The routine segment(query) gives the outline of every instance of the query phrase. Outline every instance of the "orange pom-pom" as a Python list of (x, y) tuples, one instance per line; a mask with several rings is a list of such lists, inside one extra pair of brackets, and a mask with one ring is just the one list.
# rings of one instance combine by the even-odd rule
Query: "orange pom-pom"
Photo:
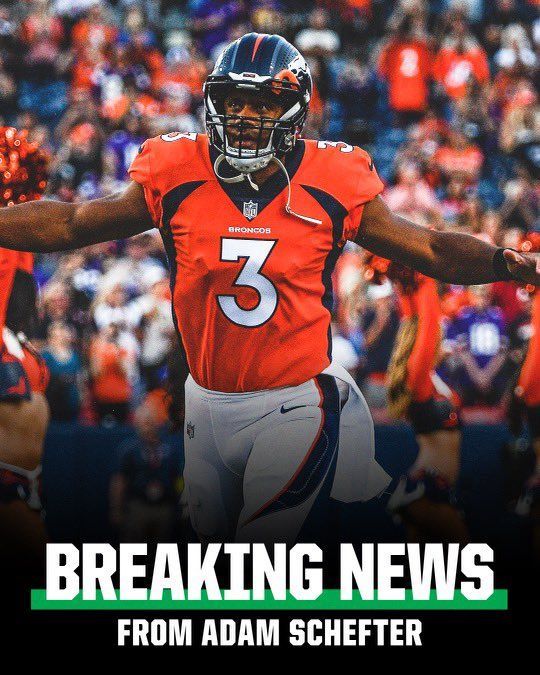
[(18, 130), (13, 127), (0, 127), (0, 176), (4, 189), (0, 191), (0, 206), (10, 206), (14, 204), (39, 199), (46, 187), (48, 174), (48, 159), (45, 153), (34, 143), (28, 142), (28, 130)]

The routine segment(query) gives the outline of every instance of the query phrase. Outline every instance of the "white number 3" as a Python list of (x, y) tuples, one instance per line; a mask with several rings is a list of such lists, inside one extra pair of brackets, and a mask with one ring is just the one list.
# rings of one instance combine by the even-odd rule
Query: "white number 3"
[(340, 151), (344, 153), (349, 153), (353, 151), (354, 147), (342, 141), (318, 141), (317, 145), (318, 149), (326, 149), (329, 145), (335, 148), (339, 148)]
[(277, 307), (278, 295), (276, 288), (268, 278), (260, 273), (276, 242), (275, 240), (238, 239), (233, 238), (222, 238), (221, 243), (221, 251), (220, 260), (226, 262), (235, 262), (243, 258), (245, 262), (233, 285), (253, 288), (259, 296), (259, 302), (254, 308), (247, 310), (239, 306), (235, 295), (222, 294), (217, 296), (219, 306), (229, 320), (238, 325), (248, 327), (255, 327), (263, 325), (272, 317)]

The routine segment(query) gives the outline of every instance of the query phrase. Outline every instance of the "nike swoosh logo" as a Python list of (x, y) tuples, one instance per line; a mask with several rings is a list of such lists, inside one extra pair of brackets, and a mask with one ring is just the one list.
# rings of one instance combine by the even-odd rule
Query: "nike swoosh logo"
[(373, 159), (370, 158), (369, 170), (372, 171), (374, 168), (374, 164)]
[(281, 413), (284, 414), (288, 412), (299, 408), (303, 408), (307, 406), (306, 405), (302, 405), (294, 406), (289, 408), (285, 408), (282, 404), (281, 411)]

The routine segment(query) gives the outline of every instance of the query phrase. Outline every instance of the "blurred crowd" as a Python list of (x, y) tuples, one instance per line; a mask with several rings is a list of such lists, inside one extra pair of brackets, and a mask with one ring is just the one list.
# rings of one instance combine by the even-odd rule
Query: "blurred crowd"
[[(386, 186), (385, 198), (393, 210), (427, 226), (465, 231), (497, 244), (517, 247), (524, 233), (539, 230), (540, 109), (537, 95), (540, 52), (539, 0), (183, 0), (22, 0), (0, 5), (0, 115), (3, 123), (27, 129), (52, 157), (48, 198), (75, 201), (109, 195), (123, 188), (131, 160), (144, 138), (172, 131), (203, 131), (202, 83), (224, 45), (247, 31), (278, 32), (294, 43), (308, 59), (316, 87), (304, 136), (357, 144), (369, 151)], [(171, 318), (166, 260), (158, 233), (149, 232), (130, 240), (95, 246), (74, 253), (42, 255), (36, 259), (36, 276), (40, 289), (40, 316), (35, 337), (53, 373), (48, 393), (54, 419), (98, 421), (111, 424), (129, 419), (138, 403), (164, 386), (175, 339)], [(497, 283), (485, 288), (441, 288), (445, 318), (444, 350), (439, 371), (469, 406), (498, 404), (507, 392), (530, 334), (530, 297), (511, 283)], [(384, 408), (384, 375), (399, 322), (395, 293), (390, 283), (376, 286), (365, 281), (360, 250), (348, 244), (335, 272), (336, 303), (334, 329), (334, 355), (358, 378), (374, 407)]]

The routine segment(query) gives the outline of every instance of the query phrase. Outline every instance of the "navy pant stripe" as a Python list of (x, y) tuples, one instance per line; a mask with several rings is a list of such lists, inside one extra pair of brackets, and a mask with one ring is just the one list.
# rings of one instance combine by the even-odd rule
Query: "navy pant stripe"
[(322, 413), (321, 423), (317, 436), (290, 481), (273, 497), (269, 500), (254, 514), (249, 518), (248, 523), (258, 518), (268, 514), (296, 507), (306, 501), (316, 490), (324, 479), (336, 456), (339, 436), (340, 402), (338, 389), (334, 377), (322, 374), (316, 377), (315, 382), (321, 396), (320, 406)]

